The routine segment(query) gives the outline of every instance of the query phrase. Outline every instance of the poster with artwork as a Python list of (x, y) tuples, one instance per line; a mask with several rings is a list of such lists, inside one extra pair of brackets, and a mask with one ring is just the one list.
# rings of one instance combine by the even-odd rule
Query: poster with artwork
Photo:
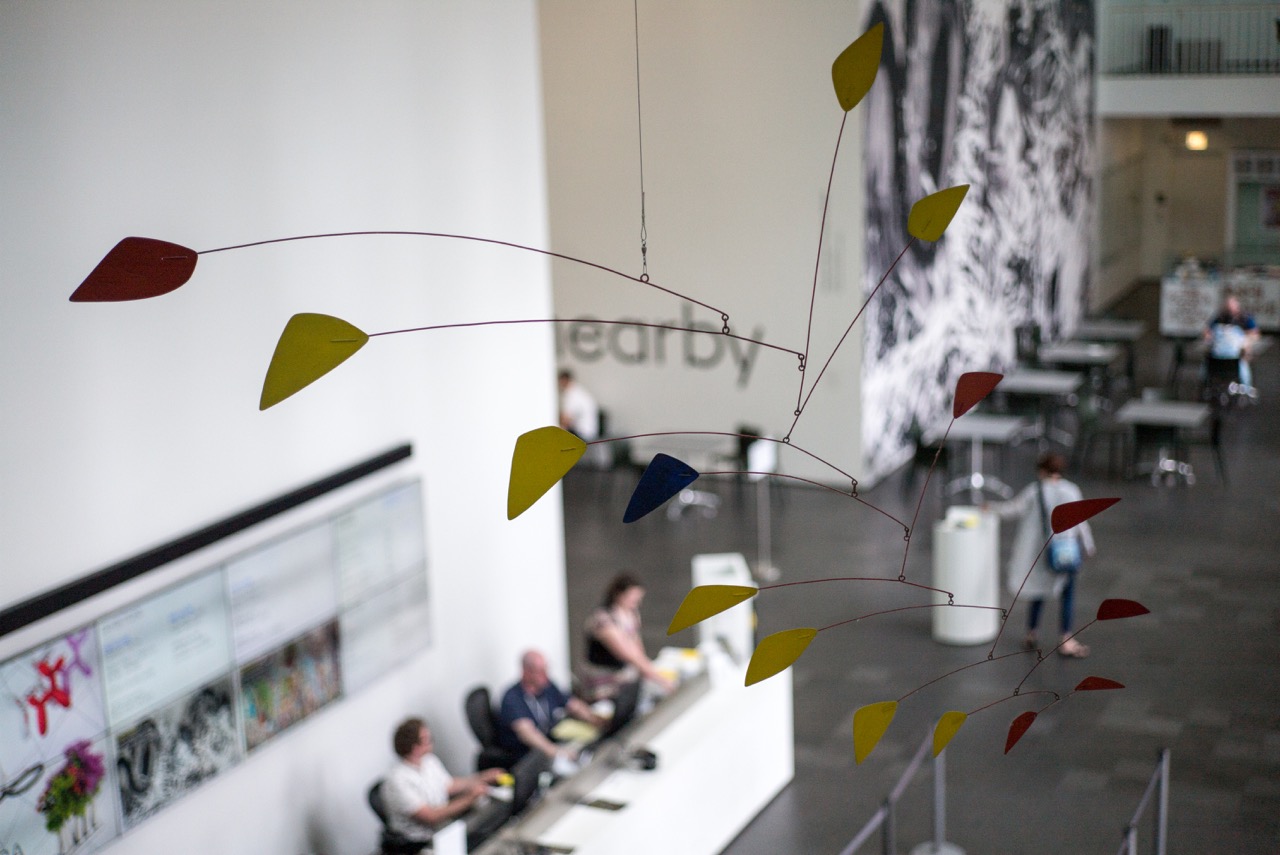
[(101, 661), (94, 632), (87, 626), (51, 640), (0, 665), (0, 803), (0, 851), (30, 855), (66, 855), (91, 852), (118, 834), (104, 734), (106, 728), (101, 679)]
[(116, 771), (124, 829), (131, 828), (202, 783), (234, 765), (242, 756), (235, 724), (232, 679), (229, 675), (204, 686), (118, 730), (115, 735)]
[(338, 637), (339, 629), (336, 619), (306, 633), (266, 656), (243, 667), (240, 672), (240, 699), (246, 746), (249, 752), (339, 697), (341, 690)]
[[(893, 267), (865, 312), (862, 400), (864, 464), (874, 477), (887, 473), (910, 458), (915, 430), (929, 430), (949, 411), (956, 381), (963, 372), (1013, 366), (1017, 325), (1038, 323), (1046, 340), (1073, 326), (1083, 310), (1090, 274), (1095, 212), (1094, 9), (1086, 0), (1038, 0), (1026, 3), (987, 3), (965, 0), (905, 4), (873, 0), (865, 25), (884, 24), (884, 45), (878, 77), (859, 110), (865, 115), (866, 293)], [(966, 199), (941, 241), (912, 241), (905, 229), (912, 204), (932, 192), (968, 183)]]

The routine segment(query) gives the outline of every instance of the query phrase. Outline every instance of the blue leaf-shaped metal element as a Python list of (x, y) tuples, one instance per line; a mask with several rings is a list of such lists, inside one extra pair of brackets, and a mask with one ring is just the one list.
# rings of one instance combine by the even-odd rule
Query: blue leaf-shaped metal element
[(643, 517), (663, 504), (698, 478), (700, 474), (686, 463), (668, 455), (659, 453), (651, 461), (634, 490), (623, 518), (623, 523), (631, 523)]

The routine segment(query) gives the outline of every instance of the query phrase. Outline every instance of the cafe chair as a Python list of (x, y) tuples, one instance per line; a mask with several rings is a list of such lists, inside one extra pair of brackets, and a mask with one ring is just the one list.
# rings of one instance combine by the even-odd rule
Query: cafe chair
[(392, 829), (389, 815), (382, 794), (383, 779), (377, 779), (367, 792), (367, 800), (370, 807), (382, 824), (379, 851), (380, 855), (414, 855), (431, 850), (429, 842), (413, 840)]
[(1208, 355), (1205, 360), (1204, 380), (1201, 389), (1201, 400), (1211, 405), (1217, 412), (1252, 402), (1256, 397), (1256, 390), (1239, 382), (1240, 370), (1240, 358), (1219, 358)]
[(1112, 406), (1101, 406), (1101, 399), (1091, 395), (1084, 395), (1078, 401), (1074, 410), (1077, 418), (1076, 436), (1072, 452), (1072, 467), (1082, 472), (1088, 468), (1091, 454), (1098, 445), (1105, 444), (1107, 451), (1107, 475), (1113, 478), (1123, 473), (1128, 443), (1131, 432), (1129, 426), (1116, 421)]
[(1190, 448), (1207, 447), (1212, 454), (1216, 472), (1224, 487), (1229, 485), (1223, 449), (1223, 437), (1226, 420), (1226, 414), (1216, 409), (1211, 412), (1207, 428), (1204, 432), (1190, 437), (1186, 442)]
[(1040, 364), (1038, 354), (1042, 341), (1042, 333), (1040, 325), (1034, 322), (1028, 322), (1019, 325), (1014, 329), (1015, 339), (1015, 355), (1018, 363), (1027, 367), (1036, 367)]

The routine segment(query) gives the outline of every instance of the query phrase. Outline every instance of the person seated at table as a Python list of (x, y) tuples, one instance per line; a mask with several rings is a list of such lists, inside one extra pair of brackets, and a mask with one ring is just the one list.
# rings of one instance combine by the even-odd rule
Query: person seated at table
[(600, 409), (594, 398), (568, 369), (561, 369), (558, 373), (559, 407), (559, 421), (560, 427), (574, 434), (586, 442), (592, 442), (599, 438), (600, 430)]
[(521, 679), (505, 691), (502, 698), (499, 715), (498, 742), (518, 760), (531, 750), (537, 750), (554, 761), (561, 759), (576, 761), (578, 752), (575, 747), (557, 744), (551, 732), (566, 715), (599, 729), (606, 721), (595, 714), (587, 704), (579, 698), (568, 695), (549, 679), (546, 657), (538, 650), (530, 650), (521, 655)]
[(433, 753), (434, 745), (430, 728), (422, 718), (408, 718), (397, 727), (393, 735), (393, 749), (399, 759), (384, 777), (381, 792), (391, 830), (415, 842), (429, 843), (436, 829), (463, 815), (488, 794), (488, 786), (496, 783), (503, 770), (496, 768), (486, 769), (474, 775), (456, 778), (450, 775), (438, 757)]
[(1252, 347), (1261, 335), (1254, 318), (1242, 310), (1238, 297), (1231, 292), (1226, 291), (1220, 311), (1210, 321), (1204, 330), (1203, 337), (1208, 347), (1208, 356), (1215, 359), (1238, 359), (1238, 382), (1249, 390), (1253, 387), (1250, 359)]
[(673, 680), (658, 670), (646, 653), (640, 633), (641, 623), (639, 609), (646, 591), (635, 578), (625, 573), (615, 577), (606, 590), (602, 605), (591, 613), (586, 623), (586, 652), (582, 672), (585, 696), (592, 702), (614, 696), (622, 685), (643, 678), (661, 694), (669, 693), (674, 687)]

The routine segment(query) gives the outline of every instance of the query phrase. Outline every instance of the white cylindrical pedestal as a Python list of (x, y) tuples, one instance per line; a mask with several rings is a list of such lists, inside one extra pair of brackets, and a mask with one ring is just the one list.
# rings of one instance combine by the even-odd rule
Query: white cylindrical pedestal
[(911, 850), (911, 855), (965, 855), (965, 850), (951, 843), (944, 842), (940, 846), (932, 842), (927, 842), (918, 845)]
[[(960, 645), (980, 644), (993, 640), (998, 632), (1000, 619), (998, 554), (999, 536), (998, 518), (975, 507), (956, 506), (949, 508), (945, 519), (935, 524), (933, 546), (933, 586), (954, 594), (954, 607), (941, 607), (933, 609), (933, 638), (942, 643)], [(949, 602), (945, 594), (934, 593), (934, 602), (944, 604)], [(993, 608), (963, 608), (959, 606), (984, 606)]]

